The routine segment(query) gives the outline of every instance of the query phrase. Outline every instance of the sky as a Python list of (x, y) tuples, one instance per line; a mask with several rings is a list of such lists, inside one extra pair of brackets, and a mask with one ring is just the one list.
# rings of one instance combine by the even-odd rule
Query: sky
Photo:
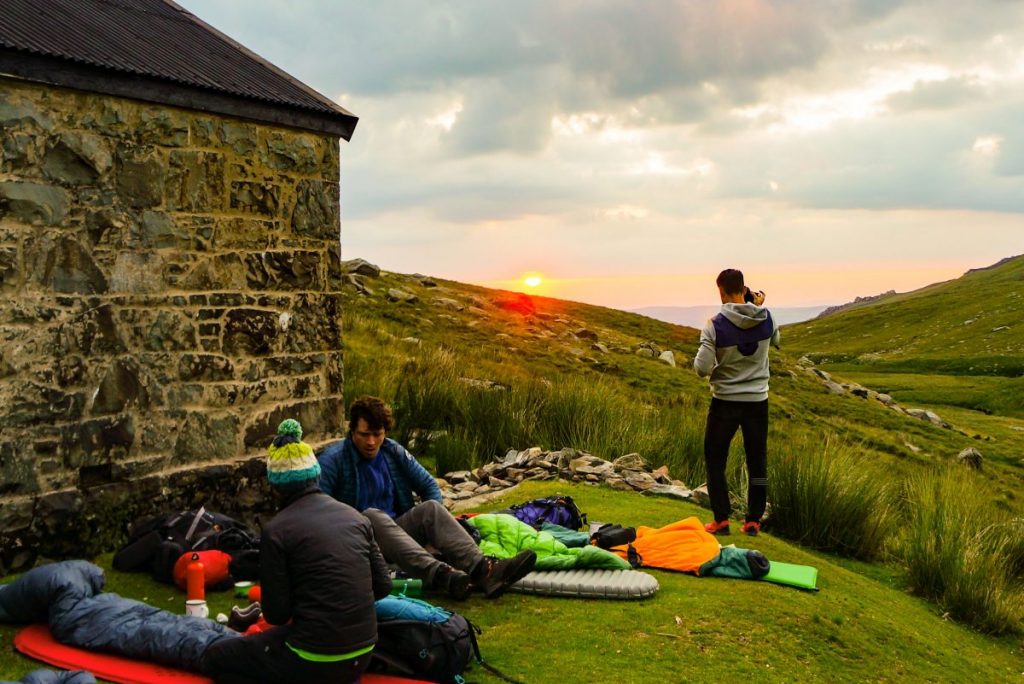
[[(411, 1), (388, 0), (176, 0), (185, 8), (360, 117), (352, 142), (341, 144), (342, 258), (362, 257), (389, 271), (415, 273), (620, 308), (699, 305), (717, 302), (714, 279), (722, 268), (739, 268), (775, 307), (835, 304), (893, 289), (905, 292), (1024, 251), (1024, 2), (1005, 0), (898, 2), (894, 0), (621, 0)], [(528, 274), (539, 276), (540, 285), (524, 285)]]

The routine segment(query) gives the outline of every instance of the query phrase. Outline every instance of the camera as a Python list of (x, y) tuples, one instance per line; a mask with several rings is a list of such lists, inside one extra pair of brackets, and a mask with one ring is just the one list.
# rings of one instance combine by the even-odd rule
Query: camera
[(755, 297), (755, 292), (746, 286), (744, 294), (744, 301), (747, 303), (754, 303)]

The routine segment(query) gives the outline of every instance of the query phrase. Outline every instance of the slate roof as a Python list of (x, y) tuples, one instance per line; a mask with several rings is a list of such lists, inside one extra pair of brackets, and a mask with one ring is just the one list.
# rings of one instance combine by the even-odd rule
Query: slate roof
[(31, 80), (226, 114), (335, 134), (349, 140), (358, 120), (354, 115), (207, 24), (170, 0), (0, 0), (0, 72)]

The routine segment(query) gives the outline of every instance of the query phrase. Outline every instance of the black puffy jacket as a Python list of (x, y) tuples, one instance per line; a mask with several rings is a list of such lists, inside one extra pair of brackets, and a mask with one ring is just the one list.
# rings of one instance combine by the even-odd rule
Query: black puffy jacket
[(377, 643), (377, 627), (374, 601), (389, 594), (391, 587), (389, 570), (376, 544), (369, 521), (354, 509), (321, 492), (316, 483), (285, 499), (283, 508), (263, 529), (261, 537), (261, 604), (264, 616), (270, 624), (281, 625), (291, 620), (292, 624), (287, 640), (291, 646), (321, 655), (340, 655)]

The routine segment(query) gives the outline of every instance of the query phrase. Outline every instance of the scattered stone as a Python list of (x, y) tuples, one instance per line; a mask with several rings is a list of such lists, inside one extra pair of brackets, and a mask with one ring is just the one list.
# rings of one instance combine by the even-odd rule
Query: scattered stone
[(803, 356), (798, 359), (796, 363), (800, 366), (808, 368), (813, 367), (815, 364), (813, 360), (806, 356)]
[(635, 355), (639, 356), (643, 358), (654, 358), (657, 356), (654, 351), (646, 347), (642, 347), (635, 350)]
[(909, 442), (904, 442), (904, 445), (913, 453), (919, 453), (923, 450), (919, 447)]
[(437, 283), (431, 278), (427, 276), (417, 273), (412, 275), (413, 278), (419, 281), (419, 284), (425, 287), (437, 287)]
[(625, 470), (646, 471), (650, 470), (649, 464), (641, 457), (639, 453), (630, 453), (615, 459), (612, 463), (613, 468), (617, 473)]
[(676, 367), (676, 361), (673, 352), (669, 350), (665, 350), (660, 354), (658, 358), (672, 367)]
[(693, 499), (693, 492), (687, 488), (672, 485), (660, 484), (656, 484), (641, 493), (646, 496), (659, 496), (689, 501)]
[(466, 307), (456, 300), (451, 298), (437, 298), (432, 301), (435, 305), (447, 310), (459, 312), (464, 310)]
[(1010, 328), (1010, 326), (998, 326), (1000, 327), (993, 328), (991, 332), (998, 332), (1011, 329)]
[(815, 375), (821, 378), (827, 382), (832, 382), (832, 377), (828, 372), (815, 368), (811, 369)]
[(594, 341), (598, 339), (597, 333), (586, 328), (580, 328), (575, 330), (573, 334), (578, 338), (582, 339), (586, 339)]
[(846, 394), (846, 390), (840, 385), (830, 380), (826, 380), (824, 383), (825, 387), (830, 394), (838, 395), (842, 395)]
[(692, 490), (691, 495), (691, 500), (698, 505), (706, 508), (710, 508), (710, 500), (707, 488), (707, 484), (705, 483)]
[(930, 410), (922, 409), (906, 409), (905, 413), (910, 416), (930, 423), (938, 427), (948, 428), (951, 426), (943, 420), (936, 414)]
[(397, 289), (392, 288), (388, 290), (387, 296), (388, 300), (392, 302), (414, 303), (419, 300), (416, 295)]
[(410, 336), (409, 337), (401, 338), (401, 341), (408, 344), (417, 346), (421, 345), (421, 341), (418, 337)]
[(869, 390), (860, 386), (851, 388), (850, 393), (855, 396), (866, 399), (869, 398)]
[(876, 398), (878, 401), (887, 406), (892, 406), (894, 403), (894, 399), (888, 394), (883, 393), (879, 393)]
[(343, 273), (349, 273), (372, 277), (376, 278), (380, 276), (381, 269), (377, 266), (360, 258), (341, 262), (341, 268)]
[(591, 347), (592, 349), (600, 352), (603, 354), (609, 354), (609, 349), (603, 344), (595, 342)]
[(967, 447), (960, 452), (957, 457), (959, 462), (975, 470), (982, 470), (983, 457), (982, 453), (977, 449), (973, 447)]

